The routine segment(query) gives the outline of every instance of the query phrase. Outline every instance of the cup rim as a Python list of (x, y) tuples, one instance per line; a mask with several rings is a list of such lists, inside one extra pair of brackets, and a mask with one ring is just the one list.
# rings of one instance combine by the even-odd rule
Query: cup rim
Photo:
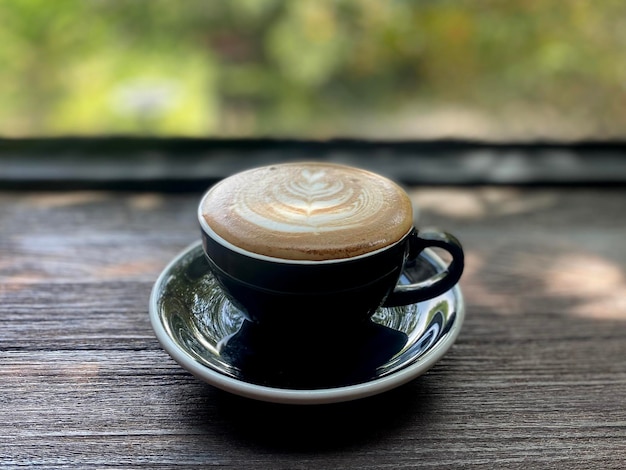
[(211, 187), (202, 197), (197, 209), (197, 217), (201, 228), (204, 234), (227, 249), (247, 257), (269, 262), (275, 263), (299, 265), (314, 265), (337, 264), (362, 259), (384, 252), (403, 242), (408, 236), (416, 230), (413, 225), (401, 238), (394, 242), (373, 251), (354, 256), (341, 258), (336, 258), (321, 260), (309, 260), (282, 258), (265, 255), (246, 250), (228, 241), (215, 232), (207, 222), (203, 215), (202, 210), (203, 202), (212, 188)]

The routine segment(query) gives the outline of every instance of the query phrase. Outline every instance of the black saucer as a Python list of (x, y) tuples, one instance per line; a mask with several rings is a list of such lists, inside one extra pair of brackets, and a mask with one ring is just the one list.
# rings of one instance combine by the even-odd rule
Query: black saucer
[[(458, 286), (431, 300), (400, 307), (380, 308), (369, 321), (343, 332), (337, 329), (329, 312), (319, 312), (318, 330), (288, 335), (265, 331), (245, 320), (242, 313), (228, 301), (208, 268), (200, 243), (183, 250), (164, 270), (154, 285), (150, 302), (150, 319), (157, 337), (167, 352), (180, 364), (196, 376), (217, 387), (240, 395), (262, 400), (286, 403), (326, 403), (350, 400), (379, 393), (398, 386), (424, 373), (438, 361), (453, 344), (460, 330), (464, 316), (463, 298)], [(428, 278), (445, 267), (444, 263), (430, 250), (425, 250), (412, 264), (406, 267), (400, 282), (406, 284)]]

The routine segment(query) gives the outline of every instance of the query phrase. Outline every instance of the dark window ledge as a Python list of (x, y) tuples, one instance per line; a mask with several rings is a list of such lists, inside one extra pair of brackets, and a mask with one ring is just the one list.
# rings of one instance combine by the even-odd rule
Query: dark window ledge
[(566, 143), (544, 142), (522, 143), (495, 143), (455, 140), (421, 141), (370, 141), (343, 139), (319, 141), (268, 139), (232, 139), (142, 138), (109, 137), (99, 138), (0, 139), (0, 189), (132, 189), (186, 191), (201, 190), (213, 182), (242, 169), (282, 161), (315, 159), (355, 165), (385, 174), (406, 184), (445, 185), (623, 185), (626, 181), (626, 142), (582, 142)]

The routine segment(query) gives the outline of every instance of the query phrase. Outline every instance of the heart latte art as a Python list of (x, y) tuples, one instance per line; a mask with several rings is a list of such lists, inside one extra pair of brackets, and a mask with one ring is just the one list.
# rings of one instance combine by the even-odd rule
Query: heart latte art
[(233, 208), (240, 217), (266, 230), (288, 233), (299, 233), (304, 232), (317, 233), (354, 228), (380, 210), (384, 202), (380, 196), (372, 193), (368, 188), (356, 188), (347, 186), (341, 179), (332, 179), (324, 169), (313, 171), (304, 168), (292, 181), (278, 181), (275, 186), (270, 186), (265, 194), (259, 194), (245, 188), (237, 194), (236, 202)]
[(220, 182), (205, 195), (201, 207), (203, 217), (211, 229), (225, 240), (247, 251), (279, 258), (317, 260), (344, 258), (359, 255), (384, 247), (402, 238), (412, 228), (412, 212), (410, 200), (404, 191), (390, 180), (363, 170), (337, 165), (318, 163), (297, 163), (258, 168), (234, 175)]

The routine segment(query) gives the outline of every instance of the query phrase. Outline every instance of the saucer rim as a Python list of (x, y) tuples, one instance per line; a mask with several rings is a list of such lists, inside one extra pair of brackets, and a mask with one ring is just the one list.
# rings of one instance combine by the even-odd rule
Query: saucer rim
[[(199, 363), (172, 339), (160, 318), (158, 303), (160, 293), (172, 270), (188, 253), (201, 247), (201, 242), (194, 242), (178, 253), (163, 269), (152, 287), (149, 303), (149, 316), (152, 327), (158, 340), (165, 351), (182, 367), (199, 379), (224, 391), (248, 398), (262, 401), (285, 404), (328, 404), (355, 400), (379, 394), (401, 386), (425, 373), (439, 361), (455, 342), (459, 334), (465, 318), (465, 305), (463, 295), (458, 284), (441, 296), (453, 290), (458, 308), (454, 322), (449, 331), (430, 349), (414, 362), (409, 365), (384, 376), (356, 384), (322, 389), (292, 389), (273, 387), (251, 383), (226, 375), (220, 371)], [(433, 250), (427, 248), (428, 256), (433, 262), (444, 268), (445, 264)]]

